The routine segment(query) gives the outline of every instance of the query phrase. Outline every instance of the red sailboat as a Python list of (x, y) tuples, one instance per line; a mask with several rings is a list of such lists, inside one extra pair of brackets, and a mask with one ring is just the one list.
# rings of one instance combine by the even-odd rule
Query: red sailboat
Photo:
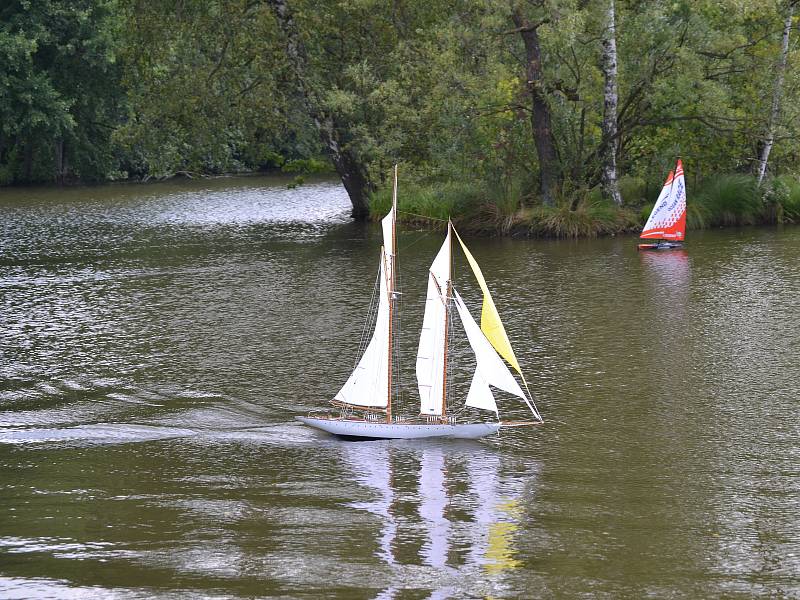
[(682, 162), (678, 158), (675, 170), (670, 172), (666, 181), (640, 236), (641, 239), (655, 240), (655, 243), (645, 243), (637, 245), (639, 250), (657, 250), (681, 248), (685, 239), (686, 221), (686, 192)]

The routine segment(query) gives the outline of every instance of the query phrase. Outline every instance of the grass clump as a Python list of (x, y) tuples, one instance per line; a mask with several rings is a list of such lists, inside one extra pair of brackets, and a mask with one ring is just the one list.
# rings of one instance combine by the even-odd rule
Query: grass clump
[(604, 235), (611, 235), (637, 229), (640, 225), (636, 214), (629, 210), (618, 207), (606, 201), (594, 199), (588, 195), (575, 202), (562, 200), (554, 207), (543, 206), (532, 209), (528, 218), (528, 226), (531, 234), (544, 237), (571, 238), (587, 237), (592, 238)]
[[(409, 223), (434, 223), (471, 215), (477, 211), (485, 195), (479, 187), (469, 182), (446, 182), (425, 187), (413, 181), (402, 186), (398, 193), (398, 210), (400, 220)], [(372, 193), (370, 199), (370, 212), (374, 219), (379, 219), (390, 210), (392, 199), (392, 186), (385, 186)]]
[(785, 175), (772, 179), (765, 188), (764, 193), (764, 203), (777, 223), (800, 223), (800, 181), (794, 176)]
[(646, 201), (646, 197), (647, 185), (645, 180), (640, 177), (625, 175), (618, 180), (618, 187), (624, 206), (637, 206)]
[(693, 206), (692, 219), (694, 225), (709, 226), (749, 225), (764, 222), (764, 203), (758, 189), (757, 182), (753, 176), (741, 174), (717, 175), (708, 179), (699, 186), (693, 197), (689, 198), (687, 205)]
[[(619, 181), (624, 203), (622, 208), (602, 198), (600, 187), (562, 189), (554, 207), (543, 206), (524, 191), (530, 187), (516, 181), (490, 185), (467, 180), (429, 183), (412, 182), (402, 185), (399, 201), (400, 218), (405, 222), (417, 225), (442, 227), (449, 217), (463, 230), (493, 235), (508, 234), (558, 238), (594, 237), (639, 231), (649, 216), (655, 203), (645, 201), (647, 186), (641, 178), (624, 177)], [(743, 174), (726, 174), (711, 177), (689, 189), (687, 204), (687, 229), (698, 229), (719, 226), (735, 226), (774, 223), (800, 223), (800, 178), (787, 175), (768, 180), (759, 188), (755, 176)], [(387, 186), (371, 194), (370, 210), (377, 220), (387, 213), (391, 205), (391, 187)]]

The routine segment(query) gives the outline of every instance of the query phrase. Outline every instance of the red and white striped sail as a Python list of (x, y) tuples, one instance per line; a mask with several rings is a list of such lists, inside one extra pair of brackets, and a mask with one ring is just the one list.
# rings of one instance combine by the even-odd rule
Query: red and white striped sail
[(682, 161), (678, 159), (674, 175), (671, 171), (639, 238), (672, 240), (681, 241), (685, 238), (686, 218), (686, 193)]

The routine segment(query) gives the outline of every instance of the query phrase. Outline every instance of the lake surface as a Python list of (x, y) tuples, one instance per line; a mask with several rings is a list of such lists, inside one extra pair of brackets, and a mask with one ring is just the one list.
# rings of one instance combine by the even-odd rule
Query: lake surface
[[(291, 191), (280, 178), (237, 178), (134, 186), (0, 191), (0, 598), (487, 598), (800, 597), (800, 227), (691, 232), (687, 251), (639, 255), (632, 237), (584, 241), (466, 239), (481, 264), (545, 421), (540, 428), (512, 431), (478, 442), (341, 442), (298, 424), (292, 417), (326, 405), (352, 370), (377, 271), (380, 238), (377, 226), (349, 223), (347, 197), (336, 182), (315, 181)], [(429, 264), (442, 241), (441, 232), (400, 232), (403, 399), (410, 412), (415, 408), (414, 356)], [(462, 260), (454, 265), (458, 287), (477, 318), (481, 298)], [(525, 417), (525, 406), (498, 393), (504, 417)]]

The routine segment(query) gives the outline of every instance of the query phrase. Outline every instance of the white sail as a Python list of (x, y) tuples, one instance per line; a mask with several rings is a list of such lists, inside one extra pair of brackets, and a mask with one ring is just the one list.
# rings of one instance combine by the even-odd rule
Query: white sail
[(395, 238), (397, 206), (397, 166), (395, 166), (394, 171), (393, 191), (392, 208), (381, 221), (383, 237), (383, 246), (387, 255), (390, 257), (390, 266), (395, 254)]
[(420, 397), (420, 414), (437, 416), (442, 414), (444, 387), (444, 345), (446, 330), (446, 305), (451, 256), (451, 235), (448, 228), (448, 234), (439, 252), (430, 267), (424, 317), (418, 350), (416, 365), (416, 372)]
[(465, 405), (489, 411), (493, 411), (499, 415), (497, 407), (490, 385), (522, 398), (527, 402), (526, 396), (513, 376), (472, 317), (463, 302), (459, 294), (454, 289), (455, 304), (476, 359), (476, 367)]
[(386, 253), (382, 248), (380, 270), (380, 295), (376, 323), (372, 338), (353, 373), (335, 397), (335, 400), (349, 404), (361, 406), (385, 408), (388, 404), (389, 384), (389, 324), (390, 318), (389, 295), (389, 274)]
[(682, 241), (685, 239), (686, 219), (686, 193), (682, 161), (678, 159), (675, 171), (670, 172), (662, 190), (639, 237), (646, 239), (658, 239)]

